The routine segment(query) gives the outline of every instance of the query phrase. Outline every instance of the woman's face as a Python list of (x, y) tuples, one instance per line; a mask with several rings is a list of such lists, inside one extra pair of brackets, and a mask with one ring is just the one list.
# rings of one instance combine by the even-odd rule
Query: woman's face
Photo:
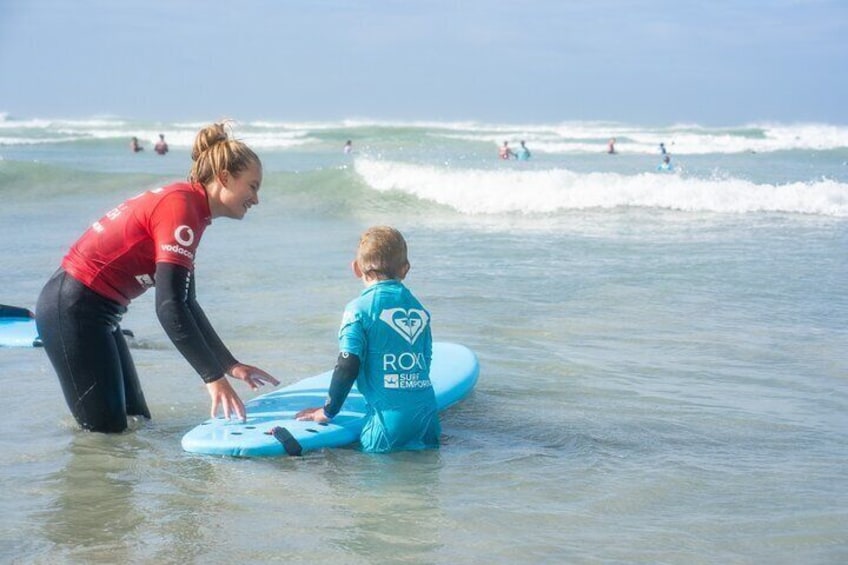
[(235, 176), (227, 171), (221, 174), (220, 180), (222, 185), (222, 189), (219, 194), (219, 210), (221, 216), (237, 219), (242, 219), (250, 207), (259, 204), (258, 192), (262, 181), (262, 166), (258, 163), (253, 163), (246, 169)]

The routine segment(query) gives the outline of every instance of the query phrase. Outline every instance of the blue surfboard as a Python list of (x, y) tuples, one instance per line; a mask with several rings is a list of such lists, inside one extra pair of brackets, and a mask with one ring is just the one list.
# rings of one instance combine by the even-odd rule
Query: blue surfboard
[(35, 320), (29, 317), (0, 317), (0, 347), (32, 347), (40, 345)]
[[(221, 418), (209, 419), (186, 433), (182, 439), (182, 447), (187, 452), (204, 454), (243, 457), (299, 455), (304, 451), (348, 445), (358, 440), (365, 421), (366, 402), (354, 385), (340, 412), (329, 424), (294, 420), (295, 413), (305, 408), (324, 405), (333, 371), (328, 371), (255, 398), (245, 403), (248, 419), (244, 422)], [(444, 410), (466, 397), (475, 386), (479, 373), (479, 364), (476, 356), (470, 349), (458, 344), (435, 341), (430, 376), (439, 410)]]
[[(0, 316), (0, 347), (42, 347), (42, 342), (38, 334), (35, 319), (29, 317), (7, 316)], [(131, 330), (125, 329), (121, 330), (127, 340), (128, 346), (135, 347), (134, 334)]]

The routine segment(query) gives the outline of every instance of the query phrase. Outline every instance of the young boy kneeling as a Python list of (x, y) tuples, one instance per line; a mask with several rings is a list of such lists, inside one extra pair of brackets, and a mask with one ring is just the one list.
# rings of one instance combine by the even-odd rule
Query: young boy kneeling
[(339, 356), (332, 378), (325, 406), (301, 410), (296, 419), (328, 422), (339, 412), (354, 383), (367, 402), (368, 409), (360, 438), (363, 451), (381, 453), (400, 450), (417, 450), (438, 447), (441, 430), (435, 396), (429, 377), (432, 354), (432, 339), (429, 314), (411, 292), (402, 283), (410, 268), (406, 243), (400, 232), (390, 226), (371, 227), (362, 234), (356, 257), (352, 264), (354, 274), (363, 281), (366, 289), (346, 306), (339, 332)]

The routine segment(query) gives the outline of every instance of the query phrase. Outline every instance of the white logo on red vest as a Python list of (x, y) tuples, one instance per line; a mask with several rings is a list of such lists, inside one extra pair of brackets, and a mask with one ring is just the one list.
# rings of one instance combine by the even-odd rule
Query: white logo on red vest
[(165, 251), (185, 256), (193, 261), (194, 257), (193, 253), (186, 249), (177, 245), (161, 244), (160, 248)]
[(410, 344), (414, 344), (416, 340), (426, 328), (429, 321), (429, 316), (424, 310), (414, 309), (393, 308), (384, 310), (380, 314), (380, 319), (387, 324), (400, 335)]
[(140, 285), (145, 288), (149, 288), (154, 286), (154, 279), (148, 274), (142, 274), (140, 275), (136, 275), (135, 278)]
[(177, 242), (185, 247), (189, 247), (193, 244), (194, 240), (194, 234), (193, 229), (186, 225), (181, 225), (176, 228), (174, 232), (174, 236)]

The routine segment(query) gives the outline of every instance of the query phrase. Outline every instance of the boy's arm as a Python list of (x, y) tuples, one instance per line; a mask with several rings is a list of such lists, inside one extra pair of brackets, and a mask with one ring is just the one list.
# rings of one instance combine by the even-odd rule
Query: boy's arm
[(356, 352), (365, 352), (365, 333), (362, 323), (362, 318), (354, 303), (349, 303), (344, 312), (339, 333), (339, 355), (332, 376), (325, 405), (302, 410), (295, 415), (296, 419), (324, 423), (329, 422), (341, 409), (359, 373), (361, 365), (361, 358)]
[(308, 408), (300, 411), (295, 415), (296, 419), (324, 423), (329, 421), (339, 413), (358, 375), (361, 362), (358, 356), (352, 353), (341, 352), (333, 373), (328, 393), (328, 397), (323, 407)]
[(324, 415), (329, 419), (335, 417), (341, 409), (343, 404), (349, 393), (359, 373), (360, 365), (360, 360), (358, 356), (352, 353), (344, 352), (340, 352), (333, 374), (328, 393), (328, 397), (323, 408)]

